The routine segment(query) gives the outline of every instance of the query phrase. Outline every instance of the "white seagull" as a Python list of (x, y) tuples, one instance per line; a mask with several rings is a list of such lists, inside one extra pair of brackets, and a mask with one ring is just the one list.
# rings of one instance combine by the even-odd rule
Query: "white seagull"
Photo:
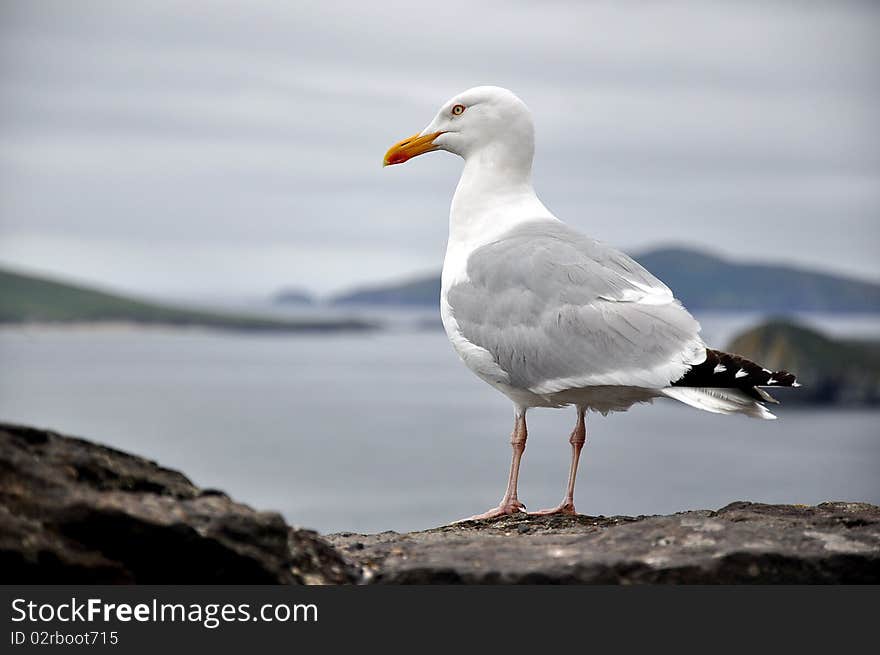
[(527, 437), (526, 412), (530, 407), (577, 407), (577, 421), (570, 438), (571, 462), (565, 496), (558, 506), (538, 513), (574, 514), (574, 487), (580, 453), (586, 438), (585, 412), (625, 411), (634, 404), (666, 396), (705, 411), (775, 419), (760, 401), (776, 402), (762, 387), (797, 386), (794, 375), (784, 371), (772, 372), (738, 356), (708, 349), (700, 336), (700, 326), (664, 284), (626, 254), (581, 234), (555, 217), (536, 196), (531, 179), (535, 132), (529, 109), (511, 90), (485, 85), (462, 92), (445, 103), (425, 130), (390, 147), (383, 164), (392, 166), (433, 150), (445, 150), (464, 158), (464, 168), (451, 204), (448, 244), (443, 267), (440, 306), (443, 325), (456, 352), (476, 375), (506, 395), (514, 404), (513, 454), (506, 491), (498, 507), (470, 519), (484, 519), (526, 511), (516, 494), (519, 468)]

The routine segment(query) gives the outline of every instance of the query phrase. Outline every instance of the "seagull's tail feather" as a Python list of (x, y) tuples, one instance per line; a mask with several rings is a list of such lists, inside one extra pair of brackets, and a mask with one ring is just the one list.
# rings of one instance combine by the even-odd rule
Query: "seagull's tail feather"
[(707, 348), (705, 361), (692, 367), (669, 388), (663, 390), (663, 394), (698, 408), (719, 413), (740, 413), (759, 418), (776, 418), (760, 403), (765, 402), (778, 403), (763, 387), (800, 387), (794, 375), (784, 370), (772, 371), (740, 356)]
[(757, 401), (739, 389), (696, 387), (670, 387), (660, 391), (664, 395), (701, 410), (724, 414), (744, 414), (753, 418), (770, 419), (778, 418), (761, 403)]
[(690, 368), (680, 379), (671, 384), (675, 387), (707, 387), (739, 390), (758, 401), (777, 402), (760, 387), (798, 387), (799, 385), (794, 374), (784, 370), (772, 371), (738, 355), (707, 349), (706, 358), (703, 362)]

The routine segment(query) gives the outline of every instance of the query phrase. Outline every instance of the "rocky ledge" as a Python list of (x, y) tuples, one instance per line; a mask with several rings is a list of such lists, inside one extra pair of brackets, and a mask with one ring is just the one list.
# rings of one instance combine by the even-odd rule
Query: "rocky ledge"
[(781, 505), (735, 502), (717, 511), (697, 510), (667, 516), (611, 517), (567, 516), (535, 517), (519, 515), (489, 521), (467, 522), (411, 534), (384, 533), (374, 535), (330, 534), (328, 541), (361, 566), (367, 581), (382, 583), (531, 583), (580, 584), (693, 583), (704, 584), (767, 583), (880, 583), (880, 507), (864, 503), (827, 502), (816, 506)]
[(359, 581), (359, 572), (313, 531), (290, 528), (278, 513), (256, 511), (229, 498), (223, 492), (196, 488), (183, 474), (160, 467), (153, 462), (83, 440), (31, 428), (0, 424), (0, 583), (38, 583), (245, 584), (349, 583)]
[(467, 522), (410, 534), (384, 533), (369, 535), (342, 533), (325, 536), (288, 526), (279, 514), (257, 511), (234, 501), (221, 492), (196, 488), (185, 476), (144, 459), (86, 441), (32, 428), (0, 424), (0, 583), (268, 583), (281, 584), (422, 583), (880, 583), (880, 507), (864, 503), (829, 502), (814, 506), (733, 503), (717, 511), (697, 510), (667, 516), (611, 517), (508, 517), (491, 521)]

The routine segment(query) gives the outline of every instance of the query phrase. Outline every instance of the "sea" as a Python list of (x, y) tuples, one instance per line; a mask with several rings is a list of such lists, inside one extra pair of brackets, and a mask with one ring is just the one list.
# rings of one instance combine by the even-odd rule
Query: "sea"
[[(25, 326), (0, 328), (0, 420), (38, 426), (89, 439), (147, 457), (184, 473), (200, 486), (219, 489), (258, 509), (280, 511), (290, 523), (324, 532), (402, 532), (434, 527), (493, 507), (503, 493), (509, 462), (513, 410), (507, 399), (472, 375), (456, 357), (432, 312), (370, 311), (386, 319), (387, 329), (366, 333), (330, 334), (276, 334), (130, 326)], [(588, 416), (588, 433), (576, 493), (577, 510), (592, 515), (667, 513), (697, 508), (716, 509), (736, 500), (810, 504), (835, 500), (880, 502), (880, 412), (868, 409), (779, 406), (777, 422), (707, 414), (665, 399), (618, 414)], [(529, 439), (520, 475), (520, 499), (531, 509), (553, 506), (560, 500), (566, 480), (574, 409), (536, 409), (529, 413)], [(880, 337), (880, 316), (801, 315), (798, 319), (837, 336)], [(702, 314), (706, 342), (721, 347), (734, 334), (766, 318), (758, 315)]]

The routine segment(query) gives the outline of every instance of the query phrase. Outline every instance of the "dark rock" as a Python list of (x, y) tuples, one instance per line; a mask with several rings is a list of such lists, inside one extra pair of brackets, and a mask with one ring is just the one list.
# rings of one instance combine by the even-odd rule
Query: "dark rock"
[(665, 516), (512, 516), (489, 521), (472, 521), (409, 534), (390, 532), (368, 535), (345, 532), (325, 537), (286, 525), (280, 514), (256, 511), (229, 498), (222, 491), (197, 489), (185, 476), (147, 460), (85, 441), (31, 428), (0, 424), (0, 583), (133, 583), (150, 584), (221, 583), (329, 584), (368, 583), (880, 583), (880, 507), (863, 503), (824, 503), (817, 506), (776, 505), (736, 502), (716, 511), (700, 510)]
[(624, 517), (552, 516), (548, 517), (512, 516), (489, 521), (467, 522), (409, 534), (384, 533), (375, 535), (331, 535), (326, 539), (362, 565), (367, 581), (379, 583), (588, 583), (611, 584), (658, 583), (880, 583), (880, 507), (863, 503), (830, 502), (814, 506), (776, 505), (736, 502), (717, 511), (699, 510), (666, 516)]
[(161, 467), (148, 460), (85, 441), (27, 427), (0, 425), (0, 583), (130, 583), (153, 584), (182, 583), (246, 583), (255, 584), (340, 583), (356, 581), (356, 571), (314, 532), (290, 528), (278, 513), (260, 512), (233, 501), (221, 492), (196, 488), (183, 474)]

